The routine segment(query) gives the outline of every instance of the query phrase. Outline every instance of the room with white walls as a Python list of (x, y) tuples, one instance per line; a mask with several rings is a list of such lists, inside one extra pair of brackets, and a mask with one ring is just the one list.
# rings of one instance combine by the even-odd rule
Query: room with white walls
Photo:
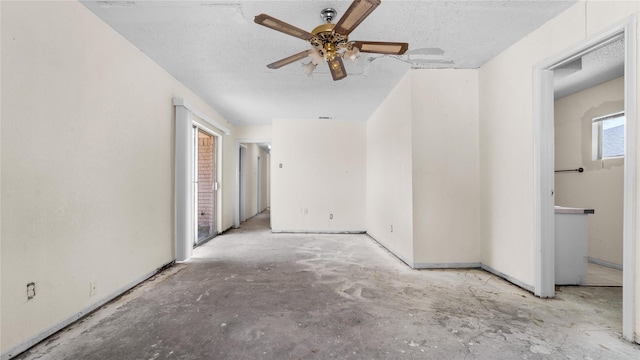
[[(366, 122), (316, 119), (274, 119), (271, 127), (234, 127), (207, 104), (77, 2), (44, 3), (2, 2), (2, 147), (1, 160), (2, 266), (1, 353), (34, 339), (142, 279), (174, 259), (174, 111), (171, 98), (186, 98), (210, 117), (230, 127), (233, 135), (222, 137), (222, 231), (234, 226), (237, 143), (249, 140), (271, 140), (273, 149), (267, 166), (272, 190), (269, 200), (274, 232), (366, 232), (412, 267), (485, 266), (530, 290), (534, 282), (533, 159), (533, 90), (532, 69), (535, 64), (640, 11), (640, 2), (586, 2), (575, 5), (476, 70), (409, 70)], [(636, 276), (635, 333), (640, 333), (640, 276)], [(37, 296), (28, 302), (24, 295), (25, 283), (36, 282)], [(640, 228), (634, 229), (635, 261), (640, 264)], [(617, 262), (614, 252), (601, 255), (608, 261)], [(614, 165), (606, 171), (620, 171)]]
[(316, 120), (286, 119), (274, 119), (272, 127), (271, 175), (271, 223), (274, 232), (323, 232), (332, 233), (365, 231), (365, 213), (364, 209), (366, 181), (366, 123), (362, 122), (321, 119)]
[[(172, 99), (177, 97), (186, 99), (209, 117), (227, 125), (219, 114), (78, 2), (2, 2), (2, 182), (1, 197), (2, 213), (1, 350), (3, 354), (13, 348), (40, 339), (53, 329), (79, 317), (95, 306), (131, 287), (174, 259), (174, 110)], [(25, 295), (25, 285), (34, 282), (37, 295), (29, 301)]]
[(584, 172), (564, 172), (555, 174), (556, 205), (562, 206), (594, 209), (595, 213), (588, 216), (589, 230), (588, 256), (593, 261), (622, 269), (623, 257), (623, 192), (624, 158), (617, 158), (598, 160), (592, 160), (592, 120), (597, 117), (619, 112), (624, 110), (624, 79), (621, 77), (556, 100), (555, 105), (555, 169), (574, 169), (580, 167), (584, 168)]

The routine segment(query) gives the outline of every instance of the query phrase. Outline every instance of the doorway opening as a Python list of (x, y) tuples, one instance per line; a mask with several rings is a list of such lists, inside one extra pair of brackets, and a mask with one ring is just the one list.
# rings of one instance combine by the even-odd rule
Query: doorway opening
[(240, 145), (238, 157), (239, 156), (238, 172), (239, 182), (238, 190), (239, 194), (239, 218), (240, 222), (246, 221), (246, 184), (247, 180), (246, 163), (246, 145), (242, 144)]
[(200, 128), (193, 126), (194, 140), (194, 176), (193, 174), (194, 181), (193, 186), (195, 219), (194, 224), (195, 228), (194, 233), (194, 247), (202, 244), (208, 241), (217, 235), (217, 231), (216, 220), (217, 216), (216, 209), (217, 199), (216, 194), (218, 186), (217, 178), (216, 155), (216, 137)]
[(260, 156), (258, 156), (257, 159), (257, 170), (256, 168), (257, 180), (256, 184), (257, 186), (257, 200), (256, 198), (257, 206), (257, 213), (261, 213), (264, 210), (262, 206), (262, 198), (261, 200), (262, 194), (262, 160)]
[(635, 317), (635, 251), (637, 240), (634, 233), (636, 208), (635, 193), (637, 160), (636, 155), (636, 69), (636, 18), (632, 17), (620, 23), (546, 61), (536, 65), (534, 71), (534, 179), (534, 290), (536, 295), (542, 297), (555, 297), (555, 225), (555, 205), (556, 186), (555, 182), (554, 105), (554, 70), (573, 66), (584, 56), (615, 42), (621, 40), (624, 46), (624, 88), (623, 105), (626, 116), (624, 142), (625, 157), (624, 162), (623, 190), (622, 263), (623, 270), (622, 313), (622, 336), (629, 341), (634, 341)]
[(270, 140), (264, 139), (245, 139), (236, 141), (236, 152), (237, 156), (236, 169), (236, 201), (234, 221), (234, 228), (238, 228), (241, 222), (248, 220), (257, 215), (270, 208), (271, 204), (270, 193), (270, 153), (271, 149)]

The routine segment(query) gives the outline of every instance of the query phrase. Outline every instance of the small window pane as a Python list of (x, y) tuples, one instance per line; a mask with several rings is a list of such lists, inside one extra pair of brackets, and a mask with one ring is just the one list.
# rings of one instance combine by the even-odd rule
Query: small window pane
[(602, 158), (616, 157), (624, 156), (624, 115), (619, 117), (603, 120), (602, 129)]
[(593, 124), (592, 128), (593, 136), (593, 160), (597, 160), (624, 156), (624, 132), (625, 118), (624, 113), (616, 113), (613, 114), (593, 119)]

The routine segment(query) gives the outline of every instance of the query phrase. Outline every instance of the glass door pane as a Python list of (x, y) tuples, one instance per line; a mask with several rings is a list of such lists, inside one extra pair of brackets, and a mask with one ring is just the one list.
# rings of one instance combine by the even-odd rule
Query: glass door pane
[(216, 217), (216, 169), (215, 158), (216, 138), (200, 129), (197, 129), (197, 139), (195, 155), (196, 187), (195, 191), (196, 199), (197, 238), (195, 240), (196, 245), (211, 238), (217, 234), (215, 223)]

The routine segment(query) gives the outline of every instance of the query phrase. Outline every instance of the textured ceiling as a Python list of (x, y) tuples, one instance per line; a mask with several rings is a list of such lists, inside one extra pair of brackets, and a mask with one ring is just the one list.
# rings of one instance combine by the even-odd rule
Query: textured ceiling
[(567, 96), (579, 91), (586, 89), (604, 82), (624, 75), (624, 40), (621, 38), (602, 47), (598, 48), (567, 64), (554, 70), (554, 94), (556, 99)]
[(262, 12), (308, 31), (321, 24), (320, 11), (328, 7), (336, 8), (339, 19), (352, 1), (184, 1), (81, 1), (85, 6), (236, 125), (269, 125), (274, 118), (316, 118), (325, 117), (348, 120), (366, 120), (389, 93), (409, 68), (477, 68), (517, 41), (572, 5), (576, 1), (385, 1), (348, 37), (352, 40), (409, 42), (409, 51), (403, 56), (364, 54), (355, 65), (345, 62), (348, 74), (346, 79), (334, 82), (327, 68), (321, 63), (311, 77), (304, 75), (300, 61), (276, 70), (267, 69), (266, 64), (307, 49), (309, 45), (304, 41), (255, 24), (252, 18)]

